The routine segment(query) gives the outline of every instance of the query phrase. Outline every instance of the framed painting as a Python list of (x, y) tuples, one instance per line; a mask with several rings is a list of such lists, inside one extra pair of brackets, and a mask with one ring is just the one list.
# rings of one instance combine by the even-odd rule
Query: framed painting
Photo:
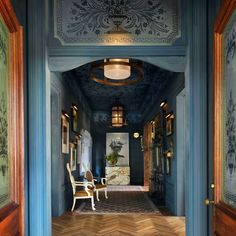
[(13, 9), (9, 0), (0, 0), (0, 220), (0, 235), (24, 235), (24, 162), (24, 104), (23, 64), (23, 37), (22, 28), (19, 24), (15, 15)]
[(163, 155), (162, 148), (162, 147), (163, 146), (159, 145), (155, 147), (155, 153), (156, 161), (156, 165), (158, 173), (163, 173), (162, 169), (163, 170), (164, 170), (162, 160)]
[(78, 131), (78, 125), (79, 117), (78, 106), (74, 104), (71, 106), (71, 128), (73, 132), (77, 133)]
[(76, 138), (77, 148), (77, 163), (80, 164), (81, 164), (81, 160), (82, 150), (82, 142), (81, 137), (79, 134)]
[(170, 177), (171, 173), (171, 162), (170, 158), (165, 158), (166, 160), (166, 175), (169, 175)]
[(75, 172), (77, 163), (76, 160), (77, 153), (76, 144), (74, 143), (70, 143), (70, 167), (73, 172), (74, 170)]
[(67, 154), (69, 154), (69, 118), (70, 118), (68, 114), (66, 112), (62, 112), (61, 117), (61, 147), (62, 153)]
[(117, 165), (120, 166), (129, 166), (129, 134), (127, 133), (106, 133), (106, 155), (108, 155), (112, 153), (117, 153), (118, 155), (118, 160)]
[(167, 114), (165, 118), (166, 128), (166, 136), (169, 136), (173, 134), (173, 124), (174, 116), (172, 112), (171, 112)]
[(214, 203), (213, 225), (214, 227), (213, 234), (221, 236), (226, 235), (236, 235), (236, 151), (236, 0), (226, 0), (223, 1), (215, 23), (214, 34), (214, 101), (213, 99), (214, 109), (213, 119), (214, 125), (213, 146), (214, 164), (213, 168), (214, 172), (214, 200), (210, 202), (207, 198), (206, 204)]

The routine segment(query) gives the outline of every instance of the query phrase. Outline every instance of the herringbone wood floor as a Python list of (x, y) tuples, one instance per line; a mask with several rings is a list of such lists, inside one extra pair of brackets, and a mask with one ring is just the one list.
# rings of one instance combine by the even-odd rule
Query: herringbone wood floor
[(120, 235), (141, 236), (184, 236), (185, 234), (185, 219), (180, 217), (158, 216), (151, 214), (137, 214), (115, 215), (77, 215), (74, 213), (68, 213), (58, 218), (53, 218), (53, 236), (93, 236), (116, 236)]

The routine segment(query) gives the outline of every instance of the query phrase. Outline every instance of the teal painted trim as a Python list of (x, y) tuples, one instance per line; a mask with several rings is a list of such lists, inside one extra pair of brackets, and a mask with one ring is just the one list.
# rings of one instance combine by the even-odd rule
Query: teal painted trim
[(69, 56), (86, 57), (95, 57), (99, 56), (104, 55), (104, 57), (125, 56), (131, 57), (134, 56), (185, 56), (186, 54), (186, 47), (185, 45), (183, 46), (171, 46), (167, 47), (153, 46), (90, 46), (78, 48), (71, 47), (55, 48), (49, 48), (49, 56), (56, 57), (54, 56), (59, 56), (61, 57), (71, 55)]
[[(221, 0), (216, 0), (214, 1), (209, 1), (208, 4), (208, 79), (209, 77), (208, 84), (208, 158), (208, 192), (208, 197), (209, 199), (213, 199), (213, 192), (209, 185), (214, 182), (213, 177), (213, 167), (212, 162), (213, 158), (213, 128), (212, 124), (213, 116), (213, 66), (213, 47), (214, 25), (215, 19), (221, 3)], [(210, 205), (210, 207), (208, 207), (208, 235), (213, 235), (212, 232), (212, 221), (213, 209)]]
[(176, 150), (175, 148), (176, 156), (176, 207), (175, 211), (177, 216), (185, 216), (186, 211), (185, 210), (186, 188), (186, 178), (187, 174), (186, 161), (186, 143), (185, 139), (186, 133), (186, 114), (185, 110), (186, 102), (185, 89), (183, 89), (176, 97)]
[(207, 194), (207, 121), (207, 42), (207, 2), (204, 0), (193, 1), (193, 0), (188, 2), (188, 23), (189, 21), (188, 30), (189, 34), (188, 61), (186, 72), (186, 112), (187, 128), (189, 131), (186, 135), (186, 142), (188, 147), (187, 152), (187, 168), (189, 172), (187, 180), (187, 207), (186, 211), (187, 215), (186, 221), (187, 225), (186, 231), (188, 236), (207, 236), (207, 209), (203, 201)]
[[(93, 61), (100, 60), (105, 58), (104, 54), (101, 58), (101, 56), (97, 57), (73, 57), (69, 56), (63, 57), (59, 56), (55, 57), (49, 57), (49, 68), (51, 71), (62, 72), (68, 71)], [(184, 72), (186, 67), (186, 57), (177, 57), (173, 56), (165, 57), (157, 57), (159, 56), (154, 57), (148, 56), (150, 57), (142, 56), (137, 57), (133, 56), (131, 57), (127, 54), (122, 56), (141, 60), (152, 64), (160, 67), (167, 70), (175, 72)], [(123, 55), (115, 55), (119, 57)]]
[(30, 0), (27, 5), (28, 7), (28, 106), (29, 138), (29, 217), (29, 235), (38, 236), (47, 236), (51, 235), (51, 202), (50, 198), (51, 190), (51, 174), (50, 151), (50, 86), (47, 68), (47, 57), (46, 44), (47, 34), (46, 36), (47, 26), (46, 22), (47, 10), (46, 1)]

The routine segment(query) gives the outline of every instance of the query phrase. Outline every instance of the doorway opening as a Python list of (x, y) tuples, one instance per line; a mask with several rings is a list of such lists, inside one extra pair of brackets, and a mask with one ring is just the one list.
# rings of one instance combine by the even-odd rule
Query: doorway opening
[[(142, 188), (137, 186), (148, 186), (149, 194), (145, 194), (147, 200), (155, 200), (150, 204), (158, 209), (159, 199), (155, 199), (155, 192), (160, 186), (156, 182), (152, 188), (151, 180), (145, 181), (145, 174), (147, 170), (150, 178), (156, 177), (154, 172), (163, 174), (164, 200), (168, 205), (169, 212), (173, 215), (177, 215), (177, 196), (175, 192), (177, 188), (176, 178), (178, 170), (176, 156), (171, 161), (167, 157), (167, 152), (177, 153), (176, 145), (178, 136), (177, 133), (177, 124), (176, 120), (171, 120), (172, 124), (171, 130), (167, 131), (167, 116), (172, 112), (176, 117), (176, 96), (184, 87), (184, 75), (180, 73), (171, 72), (142, 61), (144, 70), (144, 77), (138, 84), (117, 87), (100, 85), (89, 78), (89, 70), (92, 64), (86, 64), (73, 70), (62, 73), (51, 73), (51, 130), (52, 170), (52, 216), (59, 216), (70, 210), (72, 203), (72, 190), (65, 164), (69, 163), (74, 177), (77, 181), (83, 181), (86, 168), (91, 169), (94, 175), (100, 179), (108, 175), (107, 170), (108, 166), (104, 156), (109, 154), (106, 149), (111, 144), (107, 144), (107, 134), (114, 135), (113, 141), (122, 138), (125, 133), (128, 138), (124, 143), (128, 144), (128, 164), (124, 165), (118, 166), (113, 175), (113, 182), (116, 186), (112, 185), (107, 189), (111, 192), (128, 189), (130, 193), (132, 189), (137, 192), (142, 192), (148, 188)], [(117, 96), (126, 110), (126, 123), (128, 124), (121, 128), (112, 128), (110, 122), (111, 115), (110, 114), (112, 105)], [(148, 121), (151, 125), (151, 143), (145, 143), (145, 130), (144, 126)], [(91, 136), (91, 140), (88, 149), (86, 162), (84, 153), (87, 146), (83, 130)], [(148, 147), (158, 151), (152, 151), (151, 156), (151, 161), (147, 161), (143, 155)], [(161, 123), (153, 129), (153, 122), (158, 114), (161, 111)], [(169, 109), (164, 114), (160, 105), (163, 100), (167, 101), (169, 105)], [(161, 134), (163, 137), (163, 147), (159, 148), (159, 140)], [(118, 186), (120, 181), (125, 181), (129, 187)], [(76, 107), (78, 113), (75, 120), (73, 114), (73, 107)], [(67, 116), (67, 123), (63, 126), (63, 116)], [(62, 150), (64, 140), (68, 147), (66, 150)], [(101, 201), (103, 204), (106, 200), (101, 192)], [(78, 204), (77, 208), (84, 208), (86, 212), (87, 208)], [(138, 138), (133, 134), (138, 133)], [(74, 129), (75, 121), (77, 129)], [(140, 191), (136, 191), (139, 187)], [(95, 202), (95, 206), (99, 204)]]

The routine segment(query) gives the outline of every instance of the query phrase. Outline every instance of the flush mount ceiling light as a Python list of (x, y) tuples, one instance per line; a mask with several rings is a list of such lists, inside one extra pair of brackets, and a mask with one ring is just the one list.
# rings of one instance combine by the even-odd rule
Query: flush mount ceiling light
[(129, 59), (105, 59), (104, 62), (105, 62), (104, 67), (104, 76), (109, 79), (118, 80), (123, 80), (129, 78), (131, 75), (131, 67), (129, 63)]
[(117, 86), (121, 86), (128, 85), (136, 83), (142, 79), (144, 73), (141, 64), (132, 62), (128, 59), (105, 59), (104, 61), (100, 62), (95, 62), (91, 64), (90, 78), (96, 82), (106, 85)]

